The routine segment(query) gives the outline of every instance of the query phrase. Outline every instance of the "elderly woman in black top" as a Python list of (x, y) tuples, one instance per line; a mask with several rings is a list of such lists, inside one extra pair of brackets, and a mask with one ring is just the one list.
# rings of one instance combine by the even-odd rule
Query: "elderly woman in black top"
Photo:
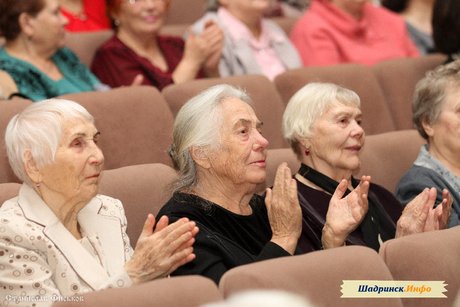
[(256, 116), (245, 93), (228, 85), (218, 85), (203, 92), (185, 104), (177, 115), (173, 132), (173, 143), (170, 154), (180, 175), (175, 194), (160, 211), (158, 216), (167, 215), (172, 222), (184, 216), (196, 222), (200, 230), (194, 245), (196, 260), (176, 271), (172, 274), (199, 274), (209, 277), (218, 282), (223, 274), (232, 267), (260, 260), (294, 254), (301, 229), (301, 213), (297, 198), (296, 185), (286, 164), (279, 167), (273, 189), (267, 189), (265, 200), (254, 192), (257, 184), (263, 182), (266, 176), (265, 163), (268, 142), (261, 134), (262, 124)]
[(303, 215), (303, 230), (299, 245), (300, 249), (304, 252), (349, 244), (366, 245), (378, 251), (381, 242), (391, 238), (445, 227), (449, 216), (451, 201), (449, 194), (444, 190), (442, 205), (433, 210), (436, 197), (436, 190), (426, 188), (408, 204), (404, 210), (393, 194), (377, 184), (369, 184), (370, 176), (363, 176), (360, 181), (366, 183), (368, 190), (364, 196), (367, 200), (362, 202), (351, 202), (349, 206), (338, 206), (331, 200), (363, 187), (351, 176), (360, 166), (359, 154), (364, 145), (365, 135), (360, 123), (361, 119), (360, 100), (357, 94), (352, 91), (333, 84), (323, 83), (311, 83), (299, 90), (290, 100), (283, 116), (283, 133), (301, 162), (301, 167), (295, 176), (297, 183), (298, 193)]

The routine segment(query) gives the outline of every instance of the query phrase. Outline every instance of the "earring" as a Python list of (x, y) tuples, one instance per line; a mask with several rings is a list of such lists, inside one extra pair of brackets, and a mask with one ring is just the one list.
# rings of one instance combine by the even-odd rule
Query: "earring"
[(114, 25), (118, 27), (120, 25), (120, 21), (117, 19), (114, 20)]
[(310, 148), (311, 147), (305, 149), (305, 154), (307, 157), (310, 153)]
[(40, 188), (40, 183), (35, 183), (35, 186), (37, 189)]

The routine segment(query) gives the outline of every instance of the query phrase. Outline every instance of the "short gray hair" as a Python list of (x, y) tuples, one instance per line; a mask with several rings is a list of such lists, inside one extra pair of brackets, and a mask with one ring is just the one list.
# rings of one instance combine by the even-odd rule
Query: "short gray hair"
[(300, 140), (312, 137), (312, 127), (318, 118), (331, 107), (338, 104), (338, 103), (360, 107), (360, 97), (353, 91), (331, 83), (309, 83), (296, 92), (287, 105), (283, 115), (282, 128), (284, 138), (286, 139), (297, 156), (301, 157), (300, 146)]
[(428, 136), (423, 127), (423, 123), (432, 124), (436, 122), (440, 114), (445, 101), (447, 89), (450, 88), (460, 87), (460, 60), (457, 60), (448, 64), (439, 66), (435, 69), (428, 72), (424, 78), (417, 83), (412, 105), (413, 117), (413, 122), (420, 135), (425, 139), (428, 140)]
[(5, 136), (5, 141), (9, 162), (14, 173), (20, 180), (29, 185), (33, 185), (25, 170), (24, 164), (26, 152), (30, 152), (31, 156), (39, 167), (48, 165), (54, 162), (56, 150), (59, 146), (62, 136), (64, 123), (70, 119), (80, 119), (94, 123), (94, 118), (84, 107), (75, 102), (62, 99), (50, 99), (39, 102), (36, 102), (26, 108), (10, 120), (7, 126)]
[(226, 84), (211, 87), (192, 98), (182, 107), (176, 116), (173, 128), (173, 142), (169, 150), (169, 154), (173, 162), (174, 167), (179, 173), (179, 177), (174, 187), (175, 191), (186, 190), (197, 184), (196, 166), (191, 154), (191, 149), (194, 147), (203, 148), (208, 147), (213, 148), (220, 145), (219, 133), (220, 131), (219, 126), (222, 116), (219, 106), (225, 101), (232, 98), (236, 98), (251, 105), (251, 98), (242, 90)]

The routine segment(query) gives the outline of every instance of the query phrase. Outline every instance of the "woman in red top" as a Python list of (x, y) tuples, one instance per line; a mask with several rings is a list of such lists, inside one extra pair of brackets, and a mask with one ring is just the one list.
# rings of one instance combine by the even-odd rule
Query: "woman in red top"
[(223, 32), (213, 23), (209, 24), (204, 32), (199, 35), (190, 34), (185, 43), (181, 38), (159, 35), (160, 30), (164, 23), (170, 2), (169, 0), (107, 0), (107, 9), (112, 20), (116, 31), (115, 35), (100, 47), (93, 60), (91, 68), (101, 81), (113, 87), (133, 84), (133, 79), (138, 83), (155, 86), (160, 89), (172, 83), (179, 83), (194, 79), (198, 76), (218, 76), (218, 65), (223, 42)]
[(110, 29), (110, 24), (109, 19), (106, 13), (106, 9), (105, 0), (58, 0), (61, 7), (61, 12), (67, 19), (69, 21), (65, 28), (69, 31), (74, 32), (96, 31)]

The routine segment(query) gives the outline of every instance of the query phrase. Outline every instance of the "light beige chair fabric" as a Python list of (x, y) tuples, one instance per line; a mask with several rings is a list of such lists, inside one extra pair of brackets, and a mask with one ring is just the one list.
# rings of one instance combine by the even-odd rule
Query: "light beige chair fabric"
[(0, 183), (13, 182), (19, 182), (19, 180), (14, 174), (10, 167), (7, 156), (4, 138), (7, 124), (13, 116), (20, 112), (25, 108), (32, 103), (30, 100), (22, 99), (14, 99), (12, 100), (0, 100)]
[(444, 281), (447, 285), (446, 298), (430, 299), (421, 299), (415, 298), (407, 299), (403, 299), (403, 305), (409, 307), (430, 306), (452, 306), (457, 294), (460, 289), (460, 267), (459, 263), (460, 255), (460, 226), (444, 230), (412, 235), (387, 241), (380, 248), (379, 253), (388, 267), (395, 280), (434, 281)]
[(372, 70), (376, 77), (380, 85), (385, 96), (386, 101), (395, 124), (396, 129), (411, 129), (414, 127), (412, 121), (412, 101), (416, 83), (423, 78), (428, 71), (443, 63), (446, 59), (445, 55), (437, 54), (414, 58), (396, 59), (382, 62), (373, 66)]
[(141, 232), (148, 213), (156, 215), (159, 210), (171, 196), (172, 192), (170, 184), (177, 178), (176, 172), (170, 167), (163, 164), (156, 163), (154, 164), (132, 165), (116, 169), (107, 170), (103, 171), (98, 193), (120, 199), (123, 204), (128, 223), (127, 232), (130, 238), (131, 244), (134, 247)]
[(157, 89), (151, 86), (134, 86), (118, 88), (103, 92), (89, 92), (63, 95), (59, 97), (76, 101), (84, 106), (95, 118), (97, 127), (101, 133), (99, 144), (105, 156), (105, 169), (117, 168), (129, 165), (151, 163), (159, 163), (170, 164), (171, 160), (167, 154), (167, 150), (171, 143), (172, 135), (173, 116), (162, 96)]
[(287, 145), (282, 136), (281, 131), (281, 121), (284, 110), (284, 105), (273, 83), (267, 77), (260, 75), (246, 75), (242, 76), (236, 76), (221, 78), (215, 78), (194, 80), (184, 83), (170, 85), (161, 90), (174, 115), (179, 111), (179, 110), (188, 100), (202, 91), (212, 86), (219, 84), (229, 84), (244, 89), (251, 96), (256, 114), (260, 120), (264, 123), (262, 128), (264, 136), (270, 141), (269, 148), (277, 148), (286, 147)]
[(312, 82), (327, 82), (334, 83), (354, 91), (361, 97), (361, 108), (363, 115), (363, 127), (368, 134), (375, 134), (395, 130), (395, 127), (392, 116), (386, 102), (385, 97), (377, 80), (371, 69), (366, 66), (357, 64), (341, 64), (339, 65), (317, 67), (305, 67), (289, 71), (279, 75), (275, 79), (275, 84), (285, 104), (287, 104), (290, 98), (301, 88), (305, 85)]
[(375, 135), (367, 136), (365, 144), (361, 154), (361, 168), (357, 175), (358, 177), (363, 174), (371, 176), (373, 182), (383, 186), (390, 191), (394, 193), (398, 182), (405, 172), (410, 168), (417, 157), (421, 146), (425, 143), (416, 130), (403, 130), (399, 131), (394, 131)]
[(198, 307), (203, 304), (221, 301), (222, 297), (217, 287), (212, 280), (199, 276), (183, 276), (155, 280), (147, 283), (126, 288), (111, 289), (88, 293), (78, 297), (84, 299), (84, 302), (61, 302), (53, 304), (53, 307), (110, 307), (114, 306), (121, 307)]
[(258, 262), (234, 268), (225, 273), (220, 282), (219, 287), (225, 298), (235, 293), (252, 289), (276, 289), (289, 291), (305, 297), (318, 306), (402, 306), (400, 299), (361, 299), (341, 298), (341, 287), (343, 280), (393, 280), (392, 276), (385, 264), (375, 251), (369, 248), (360, 246), (348, 246), (327, 250), (314, 252), (299, 256), (285, 257)]
[(113, 35), (114, 32), (111, 30), (102, 30), (104, 31), (82, 32), (68, 32), (66, 35), (66, 41), (65, 45), (69, 48), (75, 53), (82, 63), (89, 67), (98, 48)]
[(0, 206), (7, 200), (17, 196), (19, 192), (21, 185), (20, 183), (0, 183)]

